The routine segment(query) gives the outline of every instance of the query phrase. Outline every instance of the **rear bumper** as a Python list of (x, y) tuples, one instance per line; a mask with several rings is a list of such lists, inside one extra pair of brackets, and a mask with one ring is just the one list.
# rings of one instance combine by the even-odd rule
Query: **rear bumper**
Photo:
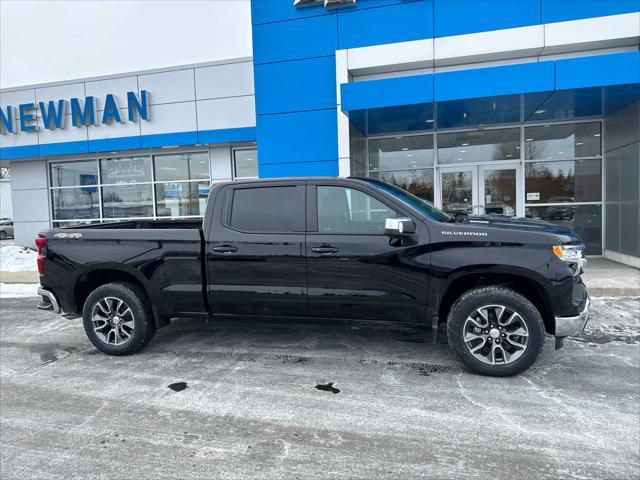
[(62, 312), (60, 305), (57, 298), (53, 292), (47, 289), (40, 287), (36, 293), (42, 297), (43, 301), (37, 305), (37, 308), (43, 310), (49, 310), (57, 314), (61, 314)]
[(582, 331), (585, 327), (589, 319), (591, 303), (589, 298), (587, 295), (583, 309), (577, 316), (565, 317), (555, 316), (555, 338), (562, 338), (576, 334)]

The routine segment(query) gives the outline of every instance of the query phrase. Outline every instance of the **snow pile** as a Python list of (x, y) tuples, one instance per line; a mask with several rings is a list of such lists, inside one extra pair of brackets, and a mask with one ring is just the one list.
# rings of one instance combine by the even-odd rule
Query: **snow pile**
[(0, 298), (22, 298), (33, 297), (37, 296), (37, 290), (40, 285), (38, 284), (14, 284), (0, 283)]
[(8, 246), (0, 247), (0, 271), (9, 272), (37, 271), (37, 266), (36, 261), (37, 253), (33, 250), (24, 247), (11, 245), (13, 246)]

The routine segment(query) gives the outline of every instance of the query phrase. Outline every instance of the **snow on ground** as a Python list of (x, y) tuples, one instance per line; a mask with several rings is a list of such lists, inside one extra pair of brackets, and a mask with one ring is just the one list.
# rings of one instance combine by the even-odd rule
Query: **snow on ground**
[(36, 261), (37, 253), (33, 250), (19, 246), (12, 245), (0, 247), (0, 271), (6, 272), (37, 271), (37, 266)]
[(37, 290), (40, 285), (38, 284), (14, 284), (0, 283), (0, 298), (22, 298), (33, 297), (37, 296)]

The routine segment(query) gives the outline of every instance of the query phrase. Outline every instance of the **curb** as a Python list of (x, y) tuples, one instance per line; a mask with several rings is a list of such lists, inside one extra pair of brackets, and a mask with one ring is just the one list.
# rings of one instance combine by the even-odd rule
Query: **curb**
[(17, 283), (40, 283), (39, 275), (37, 272), (29, 271), (22, 271), (18, 272), (0, 272), (0, 283), (8, 283), (12, 284)]

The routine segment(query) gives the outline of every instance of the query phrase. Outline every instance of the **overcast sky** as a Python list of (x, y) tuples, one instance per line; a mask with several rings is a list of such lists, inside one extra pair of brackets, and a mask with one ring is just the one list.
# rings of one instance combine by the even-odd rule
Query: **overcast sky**
[(252, 55), (249, 0), (162, 1), (158, 0), (138, 1), (52, 1), (0, 0), (0, 87), (18, 86), (208, 61)]

